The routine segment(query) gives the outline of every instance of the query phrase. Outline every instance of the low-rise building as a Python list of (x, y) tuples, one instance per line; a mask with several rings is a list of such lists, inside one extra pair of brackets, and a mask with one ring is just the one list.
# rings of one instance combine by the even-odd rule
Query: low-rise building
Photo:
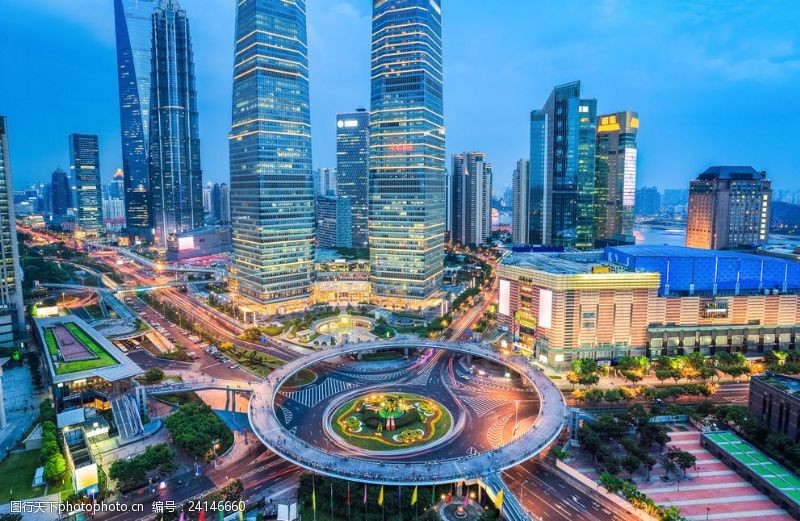
[(498, 316), (514, 333), (518, 348), (550, 366), (566, 368), (577, 358), (613, 359), (625, 355), (646, 355), (652, 358), (694, 352), (711, 355), (719, 351), (738, 352), (754, 355), (773, 349), (793, 349), (800, 338), (800, 262), (729, 251), (716, 251), (664, 246), (619, 246), (591, 252), (513, 253), (500, 262)]
[(771, 374), (753, 377), (750, 382), (748, 405), (749, 412), (771, 431), (785, 434), (796, 443), (800, 443), (800, 378)]

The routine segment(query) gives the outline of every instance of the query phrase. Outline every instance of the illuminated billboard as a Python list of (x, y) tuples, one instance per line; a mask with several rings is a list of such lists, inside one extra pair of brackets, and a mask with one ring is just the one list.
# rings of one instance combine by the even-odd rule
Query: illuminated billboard
[(194, 249), (194, 236), (187, 236), (185, 237), (178, 237), (178, 250), (183, 251), (187, 250)]
[(544, 328), (552, 328), (553, 297), (553, 293), (551, 290), (540, 288), (539, 293), (539, 314), (538, 325)]
[(499, 312), (501, 315), (508, 316), (511, 314), (510, 310), (510, 306), (511, 286), (510, 281), (505, 279), (500, 279), (499, 284)]

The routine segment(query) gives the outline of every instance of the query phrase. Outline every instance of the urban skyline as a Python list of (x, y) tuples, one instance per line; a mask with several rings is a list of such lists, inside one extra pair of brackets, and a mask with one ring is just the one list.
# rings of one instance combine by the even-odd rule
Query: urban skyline
[[(747, 117), (748, 121), (784, 125), (775, 108), (782, 105), (797, 111), (789, 101), (787, 88), (798, 74), (787, 20), (764, 5), (733, 20), (724, 20), (724, 13), (685, 12), (679, 7), (618, 6), (613, 12), (616, 25), (636, 19), (630, 30), (640, 35), (661, 17), (671, 23), (656, 31), (628, 69), (650, 71), (648, 81), (628, 72), (630, 83), (611, 87), (599, 72), (601, 61), (594, 65), (575, 58), (575, 50), (589, 45), (589, 39), (560, 37), (552, 41), (552, 50), (534, 36), (509, 40), (514, 31), (497, 31), (503, 22), (512, 27), (530, 11), (549, 13), (551, 8), (543, 4), (509, 6), (507, 10), (488, 12), (469, 1), (448, 6), (450, 15), (445, 26), (446, 81), (450, 86), (445, 112), (448, 117), (448, 155), (466, 149), (484, 149), (494, 160), (495, 191), (510, 183), (516, 159), (526, 156), (525, 113), (540, 104), (553, 85), (580, 77), (586, 91), (601, 100), (597, 110), (604, 113), (634, 107), (648, 123), (641, 140), (639, 186), (682, 187), (711, 164), (759, 164), (770, 173), (777, 186), (788, 185), (796, 175), (788, 149), (790, 131), (775, 133), (776, 139), (754, 137), (734, 123), (735, 117), (724, 107), (735, 101), (738, 117)], [(311, 2), (308, 9), (311, 29), (309, 49), (312, 71), (311, 100), (315, 115), (313, 122), (315, 168), (335, 164), (335, 130), (329, 123), (337, 112), (368, 104), (368, 59), (363, 46), (368, 45), (369, 13), (361, 4)], [(54, 138), (78, 130), (100, 134), (105, 180), (120, 165), (117, 83), (101, 68), (87, 72), (98, 95), (55, 101), (54, 110), (65, 114), (64, 123), (43, 130), (46, 147), (30, 143), (33, 127), (29, 121), (17, 122), (17, 181), (20, 186), (43, 178), (65, 159)], [(199, 105), (204, 123), (201, 131), (206, 180), (227, 182), (225, 134), (229, 119), (229, 77), (220, 72), (231, 68), (233, 8), (193, 14), (193, 30), (202, 59), (198, 61)], [(73, 57), (86, 57), (85, 62), (116, 68), (113, 35), (113, 8), (94, 9), (89, 16), (73, 16), (83, 10), (39, 0), (11, 10), (10, 29), (49, 8), (48, 22), (78, 33), (68, 64), (74, 68)], [(514, 59), (494, 77), (484, 78), (477, 98), (461, 85), (475, 85), (460, 79), (466, 64), (497, 53), (504, 46), (511, 46), (515, 56), (537, 50), (531, 57)], [(685, 31), (704, 23), (717, 34), (731, 34), (737, 29), (749, 35), (763, 35), (762, 44), (733, 56), (724, 45), (706, 41), (691, 42)], [(658, 79), (667, 77), (674, 60), (659, 60), (658, 41), (665, 42), (673, 34), (691, 59), (682, 74), (698, 80), (684, 82), (677, 91)], [(481, 50), (463, 43), (463, 28), (476, 11), (494, 30)], [(29, 50), (16, 47), (27, 38), (19, 37), (3, 42), (4, 57), (22, 53), (26, 67), (44, 68), (43, 57), (33, 54), (38, 42)], [(595, 5), (588, 11), (598, 19), (589, 28), (592, 46), (609, 34), (599, 24), (613, 15)], [(42, 87), (27, 84), (25, 94), (10, 85), (0, 86), (0, 99), (23, 99)], [(687, 144), (680, 157), (672, 158), (668, 135), (685, 134)], [(489, 106), (493, 108), (480, 114), (480, 125), (466, 125), (466, 106)], [(543, 73), (519, 75), (525, 60), (541, 62)], [(477, 129), (485, 126), (511, 129), (502, 141)], [(345, 19), (355, 29), (343, 39), (334, 28)], [(576, 12), (572, 6), (556, 18), (563, 24)], [(503, 80), (513, 73), (523, 81), (518, 88)], [(12, 121), (22, 117), (15, 106), (4, 109)], [(717, 71), (713, 84), (707, 78), (703, 63)], [(89, 129), (86, 113), (103, 113)], [(11, 61), (3, 66), (13, 74), (22, 65)], [(556, 72), (552, 60), (564, 58), (563, 71)], [(195, 10), (196, 0), (182, 2), (190, 14)], [(330, 58), (341, 53), (355, 58), (344, 62)], [(713, 130), (718, 122), (727, 129), (723, 135)], [(661, 63), (659, 71), (652, 68), (651, 61)], [(621, 37), (607, 37), (608, 46)], [(46, 63), (57, 71), (61, 64)], [(225, 16), (231, 23), (219, 22)]]

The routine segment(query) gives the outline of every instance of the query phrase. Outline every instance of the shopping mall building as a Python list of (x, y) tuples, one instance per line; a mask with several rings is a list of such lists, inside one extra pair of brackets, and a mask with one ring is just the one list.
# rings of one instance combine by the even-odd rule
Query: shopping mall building
[(741, 352), (754, 357), (767, 350), (795, 349), (800, 339), (800, 262), (740, 252), (693, 249), (673, 246), (620, 246), (589, 252), (541, 253), (512, 253), (504, 258), (498, 269), (500, 279), (498, 317), (514, 334), (519, 349), (533, 355), (541, 362), (555, 368), (567, 369), (573, 360), (587, 357), (608, 361), (626, 355), (645, 355), (652, 358), (698, 351), (709, 356), (720, 351)]

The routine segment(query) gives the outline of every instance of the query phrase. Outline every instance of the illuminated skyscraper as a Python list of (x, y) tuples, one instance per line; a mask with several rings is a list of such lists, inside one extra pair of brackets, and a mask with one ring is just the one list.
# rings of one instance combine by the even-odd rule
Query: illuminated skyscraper
[(336, 133), (337, 153), (337, 194), (350, 199), (352, 214), (352, 227), (351, 234), (353, 246), (361, 248), (368, 246), (368, 207), (369, 153), (369, 113), (364, 109), (357, 109), (357, 112), (337, 114), (337, 129)]
[(481, 152), (466, 152), (452, 155), (452, 217), (451, 240), (464, 245), (479, 245), (485, 242), (491, 231), (491, 201), (492, 171), (491, 164), (485, 161), (485, 154)]
[(542, 109), (531, 111), (530, 144), (531, 149), (530, 162), (529, 226), (528, 243), (541, 244), (573, 248), (592, 248), (594, 244), (594, 212), (596, 125), (596, 99), (581, 99), (579, 81), (555, 87)]
[(513, 186), (512, 231), (514, 243), (520, 244), (524, 244), (528, 243), (528, 210), (530, 175), (530, 162), (526, 159), (519, 159), (516, 167), (513, 173)]
[(68, 174), (58, 166), (51, 176), (50, 190), (51, 202), (51, 211), (53, 218), (53, 224), (60, 225), (66, 218), (72, 206), (72, 196)]
[(25, 334), (25, 327), (23, 299), (21, 284), (21, 270), (18, 250), (13, 198), (13, 187), (9, 154), (6, 116), (0, 116), (0, 346), (6, 346), (13, 345), (14, 341)]
[(96, 235), (103, 229), (102, 216), (102, 195), (100, 179), (99, 148), (97, 135), (73, 133), (69, 135), (70, 168), (72, 183), (75, 193), (74, 197), (75, 205), (75, 223), (76, 229), (89, 235)]
[[(232, 117), (232, 129), (229, 136), (231, 181), (230, 200), (236, 273), (239, 293), (262, 303), (269, 304), (305, 298), (310, 295), (314, 274), (315, 240), (315, 221), (312, 173), (309, 94), (305, 4), (304, 0), (239, 0), (237, 4)], [(291, 306), (287, 303), (275, 307), (278, 312)]]
[(637, 160), (637, 138), (639, 121), (637, 112), (625, 111), (598, 116), (597, 121), (597, 139), (595, 165), (595, 238), (601, 240), (633, 243), (633, 219), (635, 207)]
[(132, 238), (148, 241), (152, 238), (152, 224), (150, 220), (148, 194), (149, 178), (147, 157), (149, 133), (151, 43), (152, 11), (158, 4), (157, 0), (114, 0), (116, 43), (120, 112), (122, 153), (125, 189), (125, 209), (127, 230)]
[(396, 297), (402, 299), (426, 299), (440, 287), (443, 271), (445, 224), (445, 145), (444, 140), (441, 11), (441, 0), (373, 0), (369, 197), (369, 237), (372, 290), (377, 297)]
[(150, 187), (150, 207), (155, 243), (166, 249), (168, 236), (203, 227), (202, 178), (198, 124), (197, 98), (191, 37), (188, 16), (176, 0), (162, 0), (161, 6), (152, 13), (152, 27), (151, 92), (149, 155)]

